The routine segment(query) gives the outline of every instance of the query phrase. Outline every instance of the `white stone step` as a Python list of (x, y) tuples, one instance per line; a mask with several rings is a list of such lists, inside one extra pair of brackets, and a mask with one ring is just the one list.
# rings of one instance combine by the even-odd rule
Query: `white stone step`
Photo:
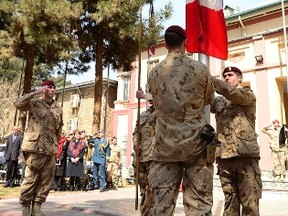
[[(281, 190), (288, 191), (288, 171), (286, 171), (286, 179), (285, 177), (284, 181), (278, 182), (274, 181), (273, 171), (271, 170), (261, 170), (261, 177), (264, 191), (265, 190)], [(221, 184), (218, 175), (214, 175), (213, 182), (213, 186), (216, 187), (220, 187), (221, 189)]]

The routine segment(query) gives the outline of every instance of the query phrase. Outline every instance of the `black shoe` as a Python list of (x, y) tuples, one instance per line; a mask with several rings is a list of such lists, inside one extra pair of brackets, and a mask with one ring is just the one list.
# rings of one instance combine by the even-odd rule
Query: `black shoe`
[(104, 189), (100, 189), (100, 192), (104, 192), (106, 190)]
[(6, 188), (10, 186), (9, 184), (6, 184), (2, 187)]

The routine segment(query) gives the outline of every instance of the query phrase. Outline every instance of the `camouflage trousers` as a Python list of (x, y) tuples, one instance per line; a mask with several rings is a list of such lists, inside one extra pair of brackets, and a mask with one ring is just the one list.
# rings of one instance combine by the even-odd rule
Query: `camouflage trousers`
[(55, 170), (56, 164), (55, 157), (36, 153), (26, 153), (25, 158), (26, 169), (25, 171), (24, 180), (21, 185), (20, 204), (29, 204), (34, 201), (40, 203), (45, 202), (50, 190), (53, 181)]
[(283, 151), (274, 151), (272, 150), (271, 154), (271, 158), (272, 158), (274, 174), (277, 176), (277, 175), (281, 175), (285, 176), (285, 160), (286, 160), (285, 156), (285, 152)]
[(118, 164), (113, 162), (109, 162), (108, 166), (107, 167), (107, 180), (108, 182), (112, 182), (114, 185), (115, 183), (118, 179), (118, 172), (119, 166)]
[(203, 165), (197, 164), (194, 159), (193, 161), (181, 162), (161, 162), (153, 161), (149, 167), (147, 195), (146, 200), (147, 198), (146, 205), (150, 212), (144, 216), (169, 216), (173, 215), (179, 191), (180, 184), (183, 176), (183, 202), (185, 214), (189, 216), (211, 216), (212, 203), (213, 199), (213, 164)]
[(148, 162), (140, 162), (139, 165), (139, 183), (141, 199), (140, 207), (141, 215), (149, 215), (149, 210), (147, 202), (147, 197), (148, 179), (149, 167), (151, 163), (150, 161)]
[[(221, 183), (225, 198), (224, 211), (223, 216), (259, 216), (259, 199), (261, 198), (262, 190), (261, 172), (259, 166), (259, 158), (241, 158), (237, 158), (225, 159), (219, 159), (218, 162), (220, 178)], [(242, 214), (240, 214), (241, 210), (240, 210), (242, 205)]]

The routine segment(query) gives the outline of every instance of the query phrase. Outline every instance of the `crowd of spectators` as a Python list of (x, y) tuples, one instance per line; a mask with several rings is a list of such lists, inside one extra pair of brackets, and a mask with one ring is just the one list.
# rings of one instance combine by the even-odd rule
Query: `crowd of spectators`
[(56, 168), (53, 187), (54, 191), (64, 191), (68, 190), (72, 191), (83, 190), (95, 190), (100, 189), (101, 193), (107, 189), (117, 189), (120, 170), (121, 158), (121, 150), (119, 146), (117, 146), (117, 138), (113, 137), (106, 139), (105, 136), (105, 131), (101, 130), (92, 135), (87, 135), (85, 131), (81, 130), (75, 130), (72, 132), (67, 133), (63, 132), (62, 137), (58, 144), (58, 151), (56, 157)]

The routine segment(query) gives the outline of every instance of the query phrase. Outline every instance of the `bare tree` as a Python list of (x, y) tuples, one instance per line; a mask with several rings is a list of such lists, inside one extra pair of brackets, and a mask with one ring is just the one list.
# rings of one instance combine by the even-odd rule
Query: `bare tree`
[(0, 92), (0, 140), (3, 141), (4, 137), (10, 132), (12, 127), (13, 127), (14, 122), (14, 118), (16, 111), (14, 104), (15, 99), (17, 98), (19, 86), (19, 82), (7, 82), (7, 80), (3, 78), (0, 78), (0, 87), (1, 85)]

